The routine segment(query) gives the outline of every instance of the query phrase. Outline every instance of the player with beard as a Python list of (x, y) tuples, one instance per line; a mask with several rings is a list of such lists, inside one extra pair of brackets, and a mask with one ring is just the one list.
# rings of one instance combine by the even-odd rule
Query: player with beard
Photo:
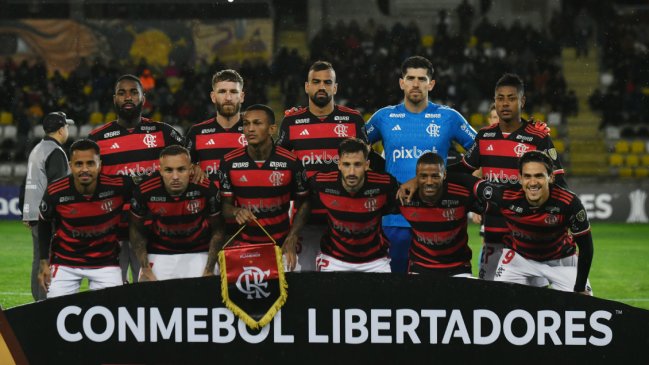
[(40, 262), (39, 282), (50, 298), (78, 292), (83, 278), (87, 278), (91, 290), (121, 285), (122, 281), (118, 261), (119, 242), (117, 232), (123, 206), (130, 199), (133, 188), (132, 180), (125, 176), (111, 176), (100, 173), (101, 165), (99, 145), (89, 139), (80, 139), (71, 145), (70, 175), (57, 180), (49, 185), (40, 206), (39, 228)]
[[(355, 137), (367, 142), (364, 126), (364, 120), (358, 111), (336, 104), (334, 100), (338, 87), (335, 71), (331, 63), (324, 61), (316, 61), (310, 67), (304, 87), (305, 91), (308, 96), (308, 108), (294, 108), (286, 112), (281, 125), (279, 137), (275, 144), (293, 152), (303, 162), (308, 178), (319, 172), (327, 172), (336, 170), (339, 157), (337, 152), (338, 146), (343, 139), (350, 137)], [(320, 239), (326, 227), (326, 217), (324, 207), (319, 205), (313, 206), (308, 223), (301, 233), (300, 261), (303, 271), (315, 271), (315, 259), (318, 252)], [(372, 168), (376, 169), (381, 159), (379, 155), (377, 160), (372, 162)]]
[(321, 252), (317, 258), (317, 271), (390, 272), (390, 260), (387, 255), (389, 244), (381, 227), (381, 217), (396, 209), (395, 196), (399, 184), (390, 174), (370, 171), (368, 158), (369, 146), (362, 140), (355, 138), (349, 138), (340, 143), (338, 150), (338, 171), (318, 173), (308, 180), (311, 191), (312, 205), (319, 204), (325, 208), (328, 225), (321, 241)]
[(209, 176), (217, 173), (220, 159), (228, 152), (246, 145), (246, 141), (243, 132), (242, 120), (240, 111), (245, 95), (243, 90), (244, 80), (235, 70), (225, 69), (215, 73), (212, 78), (212, 90), (209, 95), (216, 109), (216, 115), (212, 118), (196, 124), (189, 129), (186, 136), (186, 147), (190, 150), (193, 162), (198, 164), (203, 171)]
[[(159, 163), (158, 156), (165, 147), (171, 145), (182, 145), (184, 141), (182, 136), (172, 127), (165, 123), (155, 121), (142, 117), (142, 109), (145, 99), (142, 85), (138, 77), (128, 74), (118, 77), (114, 90), (113, 100), (118, 119), (109, 123), (90, 132), (88, 137), (96, 142), (100, 147), (102, 162), (102, 173), (114, 175), (127, 175), (132, 177), (135, 183), (139, 183), (143, 177), (151, 174), (159, 169)], [(128, 267), (130, 262), (134, 282), (136, 282), (139, 269), (137, 258), (131, 252), (128, 242), (123, 240), (120, 261), (124, 282), (128, 282)], [(195, 168), (193, 181), (200, 180), (203, 176), (199, 168)], [(127, 222), (125, 213), (124, 228)], [(126, 239), (126, 233), (124, 229), (123, 234)], [(125, 212), (129, 211), (126, 206)]]
[[(432, 63), (422, 56), (413, 56), (405, 60), (401, 66), (400, 87), (404, 94), (403, 103), (382, 108), (371, 117), (366, 127), (370, 143), (382, 141), (386, 159), (386, 171), (396, 177), (399, 182), (403, 183), (415, 176), (417, 159), (425, 152), (434, 152), (441, 156), (446, 162), (447, 154), (454, 140), (466, 149), (473, 145), (475, 132), (461, 114), (447, 106), (435, 104), (428, 100), (428, 95), (435, 85)], [(396, 272), (406, 272), (407, 268), (409, 247), (412, 239), (408, 222), (399, 214), (384, 216), (383, 223), (385, 232), (391, 244), (390, 251), (392, 270)]]

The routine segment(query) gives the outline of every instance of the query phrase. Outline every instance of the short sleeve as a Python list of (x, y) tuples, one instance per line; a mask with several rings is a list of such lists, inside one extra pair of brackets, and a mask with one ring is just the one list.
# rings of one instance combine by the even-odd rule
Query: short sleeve
[(579, 199), (575, 197), (569, 206), (570, 211), (569, 216), (570, 229), (573, 234), (577, 236), (584, 234), (590, 230), (590, 225), (585, 208)]
[(54, 219), (55, 211), (55, 203), (53, 197), (46, 191), (43, 196), (41, 202), (39, 206), (40, 214), (40, 219), (47, 221), (51, 221)]
[(285, 119), (282, 121), (277, 141), (276, 140), (276, 145), (284, 148), (290, 151), (294, 150), (290, 139), (289, 128), (290, 120)]
[(307, 176), (304, 167), (301, 162), (297, 159), (295, 159), (293, 165), (293, 177), (294, 185), (292, 191), (294, 197), (302, 197), (308, 195), (308, 189)]
[(382, 140), (382, 138), (378, 125), (380, 121), (381, 116), (380, 115), (380, 110), (376, 112), (372, 116), (368, 121), (365, 127), (366, 132), (369, 144), (372, 144), (378, 141)]
[(139, 187), (134, 190), (131, 200), (130, 209), (133, 214), (139, 217), (144, 217), (148, 212), (148, 207), (146, 203), (145, 199)]

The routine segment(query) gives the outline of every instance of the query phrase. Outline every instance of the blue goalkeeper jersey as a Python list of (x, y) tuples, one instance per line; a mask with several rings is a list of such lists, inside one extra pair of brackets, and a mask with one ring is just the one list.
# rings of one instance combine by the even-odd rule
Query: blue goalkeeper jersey
[[(412, 113), (408, 111), (403, 103), (393, 106), (384, 107), (376, 112), (367, 123), (366, 128), (370, 144), (382, 140), (386, 163), (386, 172), (390, 173), (401, 183), (415, 177), (417, 159), (426, 152), (433, 152), (439, 155), (446, 161), (448, 153), (454, 140), (468, 150), (473, 145), (476, 132), (460, 113), (450, 107), (433, 103), (429, 101), (426, 109), (420, 113)], [(384, 217), (383, 226), (390, 226), (409, 227), (407, 221), (400, 215), (389, 215)]]

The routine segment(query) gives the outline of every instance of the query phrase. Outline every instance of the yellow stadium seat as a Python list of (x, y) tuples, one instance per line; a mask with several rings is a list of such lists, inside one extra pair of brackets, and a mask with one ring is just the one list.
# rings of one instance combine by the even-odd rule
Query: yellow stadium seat
[(0, 113), (0, 124), (3, 125), (8, 125), (13, 124), (13, 114), (9, 112), (3, 111), (1, 112)]
[(530, 118), (529, 114), (525, 112), (524, 111), (521, 115), (521, 118), (525, 120), (529, 120)]
[(641, 165), (644, 166), (649, 167), (649, 154), (643, 154), (640, 159), (641, 161)]
[(636, 154), (641, 154), (645, 152), (645, 142), (642, 140), (634, 140), (630, 145), (630, 152)]
[(482, 128), (484, 125), (484, 118), (483, 114), (479, 113), (473, 113), (470, 117), (470, 125), (477, 129)]
[(104, 123), (108, 123), (113, 121), (117, 119), (117, 116), (115, 112), (111, 111), (107, 112), (104, 118)]
[(639, 167), (634, 170), (635, 174), (636, 177), (643, 178), (649, 177), (649, 168), (645, 167)]
[(432, 35), (423, 35), (421, 39), (421, 45), (424, 47), (429, 48), (427, 47), (432, 47), (434, 43), (434, 36)]
[(609, 156), (609, 165), (613, 167), (620, 167), (624, 165), (624, 156), (620, 154), (614, 153)]
[(632, 168), (627, 167), (623, 167), (618, 170), (618, 173), (619, 177), (625, 178), (629, 178), (632, 177), (634, 172)]
[(556, 139), (558, 136), (558, 128), (556, 127), (552, 128), (550, 128), (550, 130), (549, 134), (552, 139)]
[(94, 112), (92, 113), (91, 113), (89, 122), (93, 125), (98, 125), (103, 123), (104, 119), (104, 115), (100, 112)]
[(625, 140), (618, 140), (615, 144), (615, 145), (614, 149), (615, 153), (620, 153), (624, 154), (625, 153), (629, 153), (630, 149), (630, 147), (629, 143)]
[(638, 155), (632, 154), (628, 154), (625, 159), (625, 165), (629, 167), (636, 167), (640, 165), (640, 159)]
[(158, 122), (162, 121), (162, 114), (158, 111), (156, 111), (153, 115), (151, 119), (154, 121), (158, 121)]
[(536, 121), (540, 121), (545, 123), (547, 120), (547, 118), (545, 114), (540, 112), (536, 112), (532, 114), (532, 119)]
[(563, 154), (565, 151), (565, 145), (563, 141), (561, 140), (556, 140), (554, 141), (553, 142), (556, 150), (559, 154)]

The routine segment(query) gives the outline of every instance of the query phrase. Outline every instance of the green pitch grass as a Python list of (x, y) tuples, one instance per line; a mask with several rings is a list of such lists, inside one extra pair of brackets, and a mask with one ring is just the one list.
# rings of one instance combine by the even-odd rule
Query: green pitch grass
[[(599, 224), (592, 225), (595, 249), (594, 259), (590, 275), (590, 280), (597, 297), (618, 301), (637, 307), (649, 309), (649, 224)], [(0, 306), (7, 308), (32, 302), (30, 286), (30, 276), (32, 252), (31, 233), (19, 222), (0, 221)], [(474, 275), (477, 270), (477, 260), (480, 250), (481, 240), (477, 233), (477, 225), (470, 224), (470, 240), (474, 255)]]

